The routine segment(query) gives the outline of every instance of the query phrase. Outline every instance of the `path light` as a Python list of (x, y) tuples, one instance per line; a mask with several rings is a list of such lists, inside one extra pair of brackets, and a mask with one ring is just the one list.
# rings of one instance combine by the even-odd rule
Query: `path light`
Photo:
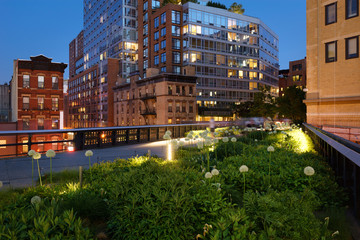
[(172, 159), (172, 144), (170, 143), (168, 143), (167, 148), (167, 158), (170, 162)]
[(91, 150), (87, 150), (85, 153), (85, 156), (88, 157), (89, 157), (89, 165), (90, 175), (92, 178), (91, 174), (92, 176), (91, 171), (91, 162), (90, 157), (93, 156), (93, 152)]
[(102, 133), (101, 136), (102, 140), (103, 139), (106, 137), (105, 133)]

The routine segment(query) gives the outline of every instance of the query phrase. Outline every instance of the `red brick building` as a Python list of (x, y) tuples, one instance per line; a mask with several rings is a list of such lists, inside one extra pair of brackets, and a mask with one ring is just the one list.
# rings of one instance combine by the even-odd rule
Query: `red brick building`
[[(31, 60), (14, 60), (14, 66), (13, 77), (11, 81), (11, 94), (12, 116), (12, 121), (17, 122), (17, 130), (35, 130), (60, 129), (60, 114), (63, 110), (63, 74), (68, 64), (60, 63), (54, 63), (50, 58), (40, 55), (34, 57), (30, 57)], [(39, 142), (56, 140), (60, 140), (61, 135), (55, 134), (51, 135), (34, 135), (31, 142)], [(61, 147), (56, 144), (38, 144), (32, 149), (39, 151), (45, 151), (49, 149), (57, 150)], [(29, 140), (24, 136), (18, 136), (18, 142), (26, 142)], [(18, 149), (19, 153), (28, 152), (27, 145)]]
[(294, 85), (298, 86), (302, 89), (306, 87), (306, 58), (303, 59), (289, 62), (289, 69), (281, 70), (279, 72), (279, 96), (282, 96), (285, 90), (289, 87)]

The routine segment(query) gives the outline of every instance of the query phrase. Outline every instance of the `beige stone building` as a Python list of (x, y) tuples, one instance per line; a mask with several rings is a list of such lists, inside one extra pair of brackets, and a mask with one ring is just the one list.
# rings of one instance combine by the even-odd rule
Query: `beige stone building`
[(307, 106), (307, 117), (308, 123), (331, 131), (341, 136), (355, 141), (357, 134), (360, 138), (360, 70), (359, 47), (360, 24), (359, 9), (359, 0), (307, 0), (307, 84), (308, 92), (305, 102)]
[(149, 125), (174, 124), (190, 122), (195, 121), (196, 113), (196, 77), (165, 73), (159, 74), (159, 69), (147, 69), (147, 78), (141, 79), (138, 74), (131, 76), (130, 83), (124, 83), (114, 87), (114, 116), (115, 125), (120, 126)]

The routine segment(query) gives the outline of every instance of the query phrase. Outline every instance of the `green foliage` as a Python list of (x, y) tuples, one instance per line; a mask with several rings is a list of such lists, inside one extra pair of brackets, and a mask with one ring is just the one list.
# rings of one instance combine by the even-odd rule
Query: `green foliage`
[(18, 207), (11, 205), (4, 208), (0, 213), (0, 238), (3, 239), (91, 239), (90, 232), (88, 229), (82, 227), (82, 222), (75, 214), (73, 210), (69, 210), (62, 212), (59, 209), (58, 201), (53, 200), (50, 202), (49, 200), (45, 200), (38, 204), (33, 205), (29, 202), (25, 205)]
[(244, 10), (242, 4), (237, 4), (235, 1), (230, 7), (228, 10), (235, 13), (240, 14), (244, 14), (245, 10), (245, 8)]
[(179, 4), (184, 4), (188, 2), (198, 3), (198, 1), (196, 0), (164, 0), (163, 2), (163, 6), (164, 6), (169, 3), (178, 5)]
[(286, 89), (283, 96), (282, 96), (277, 99), (279, 115), (290, 119), (295, 123), (302, 123), (306, 121), (306, 105), (302, 102), (305, 98), (305, 93), (301, 89), (294, 85)]
[(227, 9), (227, 7), (225, 5), (218, 2), (208, 1), (206, 6), (207, 6), (223, 9)]

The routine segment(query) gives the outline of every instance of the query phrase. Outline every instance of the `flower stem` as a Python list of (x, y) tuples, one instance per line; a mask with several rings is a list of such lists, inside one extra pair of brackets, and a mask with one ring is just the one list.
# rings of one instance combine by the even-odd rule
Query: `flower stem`
[(269, 164), (269, 188), (271, 184), (271, 174), (270, 170), (271, 164), (271, 153), (270, 151)]
[(90, 178), (92, 179), (91, 167), (91, 163), (90, 156), (89, 157), (89, 164)]
[(210, 172), (210, 159), (209, 152), (209, 148), (207, 148), (207, 162), (208, 168), (208, 172)]
[(50, 157), (50, 182), (52, 185), (52, 157)]
[(246, 181), (245, 173), (243, 173), (244, 181), (244, 195), (245, 195)]
[(34, 187), (34, 160), (32, 156), (32, 184)]
[(38, 172), (39, 176), (40, 186), (42, 186), (42, 180), (40, 170), (39, 164), (39, 160), (37, 159)]

